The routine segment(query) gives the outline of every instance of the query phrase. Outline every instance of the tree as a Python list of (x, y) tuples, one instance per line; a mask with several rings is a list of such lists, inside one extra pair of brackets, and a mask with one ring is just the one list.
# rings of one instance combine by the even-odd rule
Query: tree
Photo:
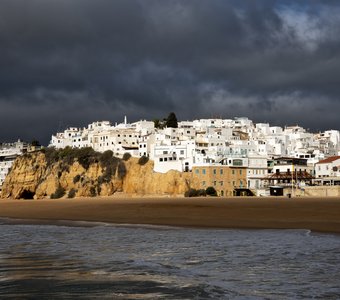
[(174, 128), (178, 128), (178, 123), (177, 118), (174, 112), (171, 112), (168, 116), (166, 120), (166, 126), (169, 127)]
[(217, 192), (214, 187), (210, 186), (208, 188), (207, 186), (206, 193), (208, 196), (217, 196)]
[(160, 119), (155, 119), (153, 120), (154, 124), (154, 127), (158, 129), (163, 129), (164, 125), (163, 121), (158, 120)]
[(39, 147), (40, 145), (39, 141), (37, 140), (33, 140), (31, 143), (32, 146)]

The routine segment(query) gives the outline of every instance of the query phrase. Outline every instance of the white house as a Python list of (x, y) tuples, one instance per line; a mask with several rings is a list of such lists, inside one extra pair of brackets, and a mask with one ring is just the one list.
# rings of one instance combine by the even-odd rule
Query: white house
[(191, 171), (193, 163), (195, 148), (195, 141), (183, 141), (176, 144), (169, 145), (159, 144), (154, 144), (152, 148), (152, 155), (154, 162), (154, 172), (165, 173), (171, 170), (176, 170), (182, 172), (186, 172)]
[(322, 184), (327, 184), (331, 185), (338, 184), (340, 185), (340, 156), (333, 156), (320, 161), (315, 165), (315, 173), (316, 181)]
[(27, 151), (29, 145), (19, 140), (17, 142), (13, 143), (0, 143), (0, 191), (2, 190), (2, 186), (9, 171), (16, 157), (22, 154)]

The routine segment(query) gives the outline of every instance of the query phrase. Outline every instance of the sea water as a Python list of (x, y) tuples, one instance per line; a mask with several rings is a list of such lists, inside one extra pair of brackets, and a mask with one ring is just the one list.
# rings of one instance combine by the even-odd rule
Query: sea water
[(63, 225), (49, 225), (9, 224), (8, 220), (2, 219), (0, 227), (0, 299), (179, 299), (340, 299), (340, 235), (313, 233), (307, 230), (225, 230), (143, 226), (121, 226), (96, 223), (60, 223)]

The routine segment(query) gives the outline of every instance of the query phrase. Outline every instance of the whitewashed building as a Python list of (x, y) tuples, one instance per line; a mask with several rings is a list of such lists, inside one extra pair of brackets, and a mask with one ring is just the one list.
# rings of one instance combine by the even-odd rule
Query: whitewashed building
[(2, 190), (2, 186), (9, 171), (12, 166), (14, 161), (17, 157), (17, 156), (21, 155), (26, 152), (29, 146), (28, 144), (18, 140), (17, 142), (11, 143), (0, 143), (0, 191)]
[[(291, 126), (283, 128), (279, 126), (272, 126), (268, 123), (260, 123), (254, 124), (249, 118), (220, 119), (216, 118), (178, 122), (178, 128), (172, 128), (156, 129), (152, 121), (143, 120), (129, 124), (125, 116), (123, 123), (113, 125), (107, 121), (89, 123), (88, 128), (78, 128), (72, 127), (52, 136), (50, 145), (60, 149), (68, 146), (76, 148), (91, 147), (100, 152), (111, 150), (115, 156), (121, 156), (127, 152), (136, 157), (148, 156), (154, 163), (154, 171), (164, 173), (170, 170), (191, 171), (193, 166), (197, 165), (218, 163), (224, 160), (224, 164), (231, 165), (241, 163), (247, 170), (247, 187), (252, 190), (262, 190), (264, 178), (277, 173), (285, 173), (285, 179), (296, 167), (298, 174), (306, 172), (314, 175), (314, 166), (320, 160), (336, 155), (340, 152), (340, 135), (338, 130), (329, 130), (321, 133), (315, 134), (309, 132), (301, 126)], [(299, 166), (298, 159), (304, 159), (308, 163)], [(267, 166), (268, 161), (275, 165), (271, 165)]]
[(323, 185), (325, 184), (330, 185), (340, 185), (340, 156), (335, 156), (319, 161), (315, 166), (315, 172), (316, 182), (317, 182)]

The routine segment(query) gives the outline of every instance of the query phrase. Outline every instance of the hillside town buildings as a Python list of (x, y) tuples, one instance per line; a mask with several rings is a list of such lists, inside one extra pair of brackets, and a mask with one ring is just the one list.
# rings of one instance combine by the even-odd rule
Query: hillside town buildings
[(11, 143), (0, 143), (0, 191), (1, 193), (3, 183), (13, 163), (17, 156), (21, 155), (26, 152), (29, 147), (29, 145), (19, 140), (17, 142)]
[[(79, 128), (71, 127), (53, 135), (49, 146), (63, 148), (67, 146), (75, 148), (86, 147), (91, 147), (100, 152), (111, 150), (117, 156), (123, 156), (126, 152), (135, 157), (147, 156), (154, 161), (154, 171), (164, 173), (170, 170), (176, 170), (182, 172), (193, 172), (196, 176), (200, 176), (201, 188), (211, 185), (217, 188), (219, 195), (227, 195), (251, 192), (256, 195), (266, 194), (270, 185), (292, 186), (299, 187), (319, 183), (338, 184), (340, 175), (339, 168), (339, 160), (331, 158), (340, 156), (340, 134), (338, 130), (329, 130), (324, 132), (312, 133), (299, 126), (289, 126), (285, 127), (271, 126), (267, 123), (255, 123), (247, 118), (221, 119), (202, 119), (178, 122), (178, 128), (155, 128), (154, 122), (143, 120), (128, 124), (126, 116), (122, 123), (113, 125), (107, 121), (90, 123), (86, 128)], [(242, 170), (242, 178), (228, 179), (232, 171), (237, 169)], [(325, 167), (333, 171), (328, 173), (323, 169), (324, 163), (328, 159), (332, 160), (332, 164)], [(215, 169), (224, 170), (223, 174), (214, 174)], [(327, 177), (336, 179), (327, 181), (319, 180)]]
[[(163, 128), (156, 128), (153, 121), (142, 120), (132, 123), (128, 123), (126, 116), (121, 124), (113, 124), (108, 121), (94, 122), (83, 128), (71, 127), (52, 135), (49, 146), (57, 148), (70, 147), (74, 148), (91, 147), (100, 153), (110, 149), (115, 156), (122, 157), (126, 152), (135, 157), (147, 156), (154, 161), (154, 172), (166, 173), (170, 170), (176, 170), (182, 172), (192, 172), (193, 176), (197, 177), (201, 185), (195, 188), (203, 189), (209, 186), (213, 186), (221, 196), (240, 195), (267, 195), (272, 187), (303, 189), (307, 186), (329, 186), (340, 185), (340, 132), (336, 130), (328, 130), (324, 132), (312, 133), (299, 126), (289, 126), (285, 127), (271, 126), (267, 123), (254, 123), (247, 118), (223, 119), (202, 119), (178, 122), (178, 128), (167, 127)], [(0, 189), (16, 157), (28, 151), (34, 150), (32, 146), (19, 140), (14, 143), (0, 143)]]

